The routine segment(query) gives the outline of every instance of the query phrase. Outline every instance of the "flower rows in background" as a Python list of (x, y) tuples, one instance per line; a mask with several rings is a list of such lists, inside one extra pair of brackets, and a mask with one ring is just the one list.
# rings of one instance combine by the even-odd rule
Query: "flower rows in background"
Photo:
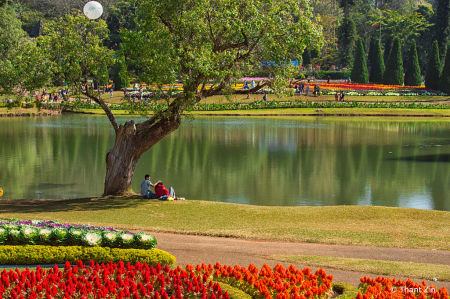
[(89, 225), (82, 225), (64, 224), (54, 221), (29, 221), (14, 219), (10, 220), (4, 220), (0, 221), (0, 244), (7, 245), (41, 245), (64, 246), (74, 246), (78, 245), (89, 246), (101, 246), (113, 248), (123, 248), (150, 249), (154, 248), (157, 243), (156, 238), (152, 235), (140, 232), (138, 233), (133, 233), (126, 231), (120, 231), (110, 227), (97, 227)]
[(213, 282), (205, 275), (195, 275), (193, 271), (184, 271), (179, 267), (173, 270), (166, 266), (162, 267), (159, 263), (154, 267), (137, 262), (134, 266), (129, 263), (125, 266), (123, 262), (115, 263), (109, 263), (100, 265), (91, 261), (87, 268), (80, 260), (75, 267), (66, 262), (63, 272), (56, 266), (46, 271), (38, 266), (36, 272), (27, 270), (23, 271), (3, 271), (0, 280), (0, 297), (14, 299), (27, 298), (31, 299), (42, 298), (79, 298), (83, 299), (92, 298), (131, 298), (135, 299), (142, 298), (175, 299), (188, 298), (229, 299), (228, 292), (222, 292), (219, 284)]
[[(195, 111), (210, 111), (233, 110), (277, 109), (278, 108), (375, 108), (408, 109), (449, 109), (450, 107), (448, 104), (434, 103), (427, 104), (410, 102), (363, 102), (351, 101), (341, 102), (329, 101), (313, 102), (308, 99), (304, 101), (299, 98), (292, 99), (281, 101), (261, 101), (245, 102), (233, 101), (221, 103), (198, 103), (191, 109)], [(126, 104), (109, 106), (111, 110), (126, 110), (135, 111), (142, 110), (153, 111), (167, 108), (167, 103), (160, 101), (155, 102), (138, 102), (133, 106)], [(81, 102), (79, 103), (73, 103), (63, 108), (69, 111), (73, 111), (79, 109), (102, 109), (98, 104)]]

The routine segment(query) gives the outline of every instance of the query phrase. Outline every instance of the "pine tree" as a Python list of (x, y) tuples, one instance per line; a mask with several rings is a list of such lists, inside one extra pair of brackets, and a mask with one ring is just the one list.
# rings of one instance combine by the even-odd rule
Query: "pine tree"
[(450, 43), (447, 47), (448, 50), (447, 50), (444, 67), (443, 66), (442, 73), (440, 79), (440, 90), (450, 95)]
[(370, 82), (376, 83), (380, 83), (380, 85), (383, 81), (383, 77), (385, 69), (385, 66), (383, 57), (381, 49), (380, 41), (378, 39), (374, 41), (374, 42), (372, 58), (370, 74)]
[(432, 45), (431, 51), (428, 62), (425, 77), (425, 84), (426, 88), (435, 90), (439, 90), (439, 84), (441, 72), (441, 66), (439, 54), (438, 42), (435, 40)]
[(409, 56), (407, 68), (405, 75), (405, 85), (410, 86), (420, 86), (422, 81), (417, 53), (416, 45), (415, 40), (412, 40)]
[(392, 41), (391, 39), (387, 39), (385, 43), (385, 47), (383, 57), (384, 61), (387, 62), (389, 57), (392, 45)]
[(392, 48), (390, 52), (388, 60), (386, 64), (386, 69), (384, 73), (383, 80), (384, 84), (393, 85), (403, 85), (403, 74), (404, 74), (402, 58), (400, 41), (398, 37), (396, 37), (393, 42)]
[(437, 0), (437, 6), (435, 15), (436, 17), (434, 28), (434, 38), (438, 43), (440, 57), (444, 58), (445, 49), (447, 44), (449, 40), (450, 32), (450, 0)]
[(365, 54), (363, 42), (361, 38), (359, 38), (355, 55), (355, 58), (351, 74), (351, 78), (353, 82), (358, 83), (368, 83), (368, 74), (365, 56)]
[(350, 68), (353, 63), (353, 53), (355, 48), (356, 36), (356, 27), (354, 22), (352, 18), (347, 17), (343, 19), (342, 23), (339, 28), (338, 35), (339, 46), (338, 47), (339, 51), (340, 63), (342, 67)]
[(311, 64), (311, 54), (309, 49), (305, 49), (302, 56), (303, 60), (303, 64), (304, 66), (310, 64)]
[(121, 90), (126, 87), (127, 88), (129, 87), (130, 83), (126, 64), (124, 55), (118, 57), (120, 58), (117, 61), (115, 69), (114, 81), (116, 90)]

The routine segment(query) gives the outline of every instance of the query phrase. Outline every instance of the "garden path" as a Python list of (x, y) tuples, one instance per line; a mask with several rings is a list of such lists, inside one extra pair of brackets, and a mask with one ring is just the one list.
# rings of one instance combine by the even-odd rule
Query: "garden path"
[[(183, 266), (187, 264), (195, 265), (203, 263), (213, 265), (217, 262), (231, 266), (238, 265), (247, 267), (251, 262), (259, 268), (265, 263), (273, 268), (278, 262), (268, 258), (268, 256), (285, 254), (300, 255), (314, 255), (336, 257), (381, 260), (450, 265), (450, 251), (446, 251), (415, 249), (385, 248), (357, 246), (330, 245), (306, 243), (272, 242), (256, 240), (249, 240), (200, 236), (159, 233), (150, 232), (157, 238), (158, 242), (157, 248), (169, 252), (177, 258), (176, 264)], [(356, 287), (359, 283), (361, 277), (368, 276), (374, 278), (378, 276), (372, 274), (323, 268), (327, 274), (332, 274), (335, 282), (346, 282)], [(429, 285), (434, 285), (439, 288), (444, 287), (450, 290), (450, 282), (432, 281), (425, 281)], [(307, 265), (293, 264), (298, 268), (303, 268)], [(286, 268), (290, 263), (279, 262)], [(416, 283), (423, 281), (415, 278)], [(404, 277), (395, 277), (401, 279), (408, 279)], [(310, 267), (315, 271), (317, 267)]]

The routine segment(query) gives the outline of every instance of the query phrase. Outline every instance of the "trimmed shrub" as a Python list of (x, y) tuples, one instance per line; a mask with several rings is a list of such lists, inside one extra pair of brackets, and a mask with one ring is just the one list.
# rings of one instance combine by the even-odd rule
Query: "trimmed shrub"
[(98, 263), (118, 262), (120, 261), (134, 263), (138, 261), (144, 263), (155, 266), (158, 262), (164, 265), (174, 265), (176, 258), (167, 252), (157, 249), (148, 250), (140, 249), (123, 249), (103, 247), (64, 246), (27, 245), (23, 246), (12, 246), (6, 245), (0, 247), (0, 264), (6, 265), (10, 264), (15, 265), (50, 264), (63, 264), (67, 261), (73, 264), (80, 260), (87, 264), (92, 260)]
[(385, 71), (385, 67), (384, 60), (381, 49), (380, 41), (377, 39), (378, 40), (374, 40), (373, 52), (371, 55), (372, 59), (371, 63), (370, 78), (370, 82), (376, 83), (380, 83), (380, 85), (383, 81), (383, 76)]
[(438, 43), (437, 41), (434, 41), (432, 45), (431, 51), (428, 62), (425, 77), (425, 87), (429, 89), (438, 90), (440, 86), (439, 86), (441, 71), (441, 66), (439, 54)]
[(421, 75), (418, 58), (415, 40), (413, 38), (409, 54), (408, 65), (408, 67), (405, 74), (405, 85), (410, 86), (421, 86), (422, 78), (421, 80)]
[(450, 43), (448, 47), (447, 46), (447, 51), (446, 55), (445, 62), (440, 79), (440, 90), (450, 95)]
[(404, 74), (402, 58), (401, 53), (401, 47), (399, 38), (398, 37), (394, 39), (392, 48), (390, 53), (389, 58), (386, 64), (386, 69), (384, 74), (383, 79), (384, 84), (391, 85), (403, 85), (403, 74)]
[(355, 58), (351, 74), (351, 78), (352, 82), (359, 83), (368, 83), (368, 74), (366, 62), (365, 55), (364, 47), (362, 39), (360, 38), (357, 43), (357, 50), (356, 48)]
[(341, 66), (350, 68), (353, 64), (353, 53), (355, 48), (355, 44), (357, 35), (356, 27), (353, 19), (349, 17), (345, 17), (342, 21), (338, 31), (338, 36), (339, 46), (338, 44), (340, 62)]

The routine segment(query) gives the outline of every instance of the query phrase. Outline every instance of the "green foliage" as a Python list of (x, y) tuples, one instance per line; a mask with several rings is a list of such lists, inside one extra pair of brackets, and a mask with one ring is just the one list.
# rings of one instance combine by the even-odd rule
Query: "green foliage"
[(370, 75), (370, 82), (377, 83), (382, 83), (385, 70), (385, 66), (383, 57), (381, 49), (380, 41), (376, 38), (374, 41), (372, 57)]
[(447, 49), (448, 48), (445, 59), (445, 62), (440, 79), (440, 90), (450, 95), (450, 48), (448, 45)]
[(329, 75), (330, 77), (330, 79), (335, 79), (333, 80), (342, 79), (346, 79), (351, 76), (351, 70), (343, 71), (325, 71), (319, 70), (321, 71), (316, 72), (316, 78), (322, 79), (326, 79)]
[(436, 17), (435, 21), (433, 38), (437, 41), (439, 50), (440, 57), (444, 57), (446, 46), (449, 41), (450, 31), (450, 0), (436, 0), (437, 4), (436, 13)]
[(3, 60), (10, 58), (13, 56), (19, 46), (19, 43), (22, 38), (26, 36), (26, 32), (21, 29), (22, 24), (13, 8), (7, 4), (0, 7), (0, 59)]
[(352, 82), (359, 83), (368, 83), (368, 74), (365, 56), (365, 53), (363, 43), (361, 37), (358, 41), (355, 56), (355, 58), (352, 70), (351, 75)]
[(100, 78), (104, 73), (104, 68), (114, 64), (113, 52), (103, 45), (104, 40), (108, 37), (108, 30), (106, 24), (103, 20), (92, 22), (82, 14), (76, 15), (67, 15), (63, 18), (45, 23), (44, 26), (45, 35), (39, 36), (36, 40), (40, 46), (40, 50), (52, 61), (60, 61), (62, 58), (62, 64), (54, 63), (52, 68), (55, 77), (63, 79), (69, 86), (82, 84), (87, 84), (88, 77), (92, 75), (95, 78)]
[(415, 40), (412, 40), (409, 56), (407, 68), (405, 75), (405, 85), (410, 86), (421, 86), (422, 81), (418, 58), (417, 53)]
[(342, 67), (346, 67), (350, 68), (353, 63), (353, 54), (355, 46), (356, 38), (356, 29), (355, 24), (351, 17), (345, 17), (342, 21), (338, 31), (338, 44), (340, 63)]
[(98, 75), (98, 79), (97, 79), (99, 84), (104, 86), (109, 84), (109, 75), (108, 68), (106, 64), (104, 64), (101, 68), (101, 69)]
[(404, 73), (403, 66), (401, 51), (400, 38), (396, 37), (393, 42), (393, 44), (388, 60), (386, 64), (386, 69), (384, 73), (383, 80), (384, 84), (391, 85), (403, 85), (403, 77)]
[(135, 249), (111, 249), (107, 247), (60, 246), (29, 245), (21, 246), (12, 246), (6, 245), (0, 247), (0, 264), (21, 264), (25, 265), (40, 264), (63, 264), (67, 261), (74, 264), (79, 260), (88, 263), (92, 260), (98, 263), (118, 262), (120, 261), (134, 263), (138, 261), (144, 263), (155, 266), (158, 262), (163, 265), (174, 265), (176, 260), (175, 257), (164, 251), (155, 248), (151, 250)]
[(124, 55), (120, 55), (116, 60), (115, 70), (114, 77), (115, 88), (118, 90), (122, 90), (124, 88), (128, 88), (130, 84), (130, 81), (127, 69), (127, 67)]
[(431, 51), (429, 59), (426, 70), (425, 79), (425, 84), (426, 88), (435, 90), (439, 90), (440, 86), (439, 86), (441, 71), (441, 66), (439, 53), (438, 42), (434, 41), (431, 48)]
[(379, 10), (377, 14), (370, 16), (377, 21), (381, 21), (382, 30), (386, 33), (393, 37), (398, 37), (402, 43), (410, 39), (410, 38), (419, 36), (421, 32), (425, 31), (428, 27), (432, 26), (427, 21), (423, 15), (418, 12), (414, 12), (410, 14), (403, 14), (395, 10)]
[[(160, 1), (156, 0), (139, 0), (138, 30), (125, 32), (122, 38), (125, 42), (126, 53), (140, 70), (139, 77), (146, 82), (153, 82), (159, 86), (173, 83), (177, 80), (182, 82), (184, 90), (172, 103), (174, 113), (187, 109), (203, 97), (224, 91), (232, 93), (230, 78), (237, 78), (257, 66), (260, 61), (273, 61), (273, 76), (285, 78), (292, 75), (291, 68), (283, 67), (292, 52), (303, 52), (307, 45), (312, 45), (318, 49), (323, 45), (322, 30), (314, 21), (308, 1), (280, 0), (229, 1), (225, 0), (212, 1), (204, 0), (197, 1), (179, 0)], [(197, 93), (197, 87), (213, 82), (214, 87), (208, 90), (204, 89)]]
[(391, 40), (390, 38), (386, 40), (385, 45), (383, 56), (384, 63), (388, 61), (392, 46), (393, 42), (393, 40)]
[(311, 64), (311, 51), (309, 49), (305, 49), (305, 51), (304, 51), (302, 56), (303, 60), (303, 65), (306, 65)]

